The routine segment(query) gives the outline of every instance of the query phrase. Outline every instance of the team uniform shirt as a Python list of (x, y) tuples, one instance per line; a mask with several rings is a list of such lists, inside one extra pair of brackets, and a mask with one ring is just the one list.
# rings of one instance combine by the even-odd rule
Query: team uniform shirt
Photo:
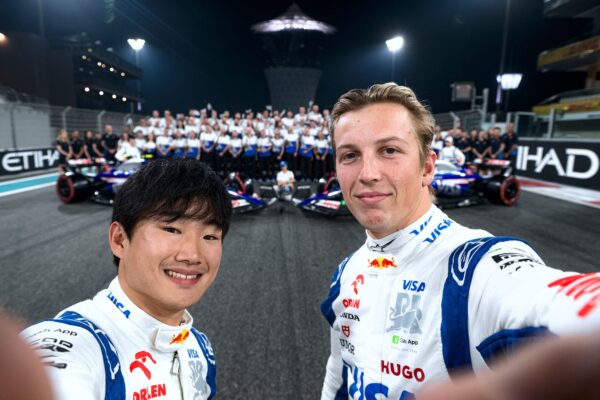
[(321, 310), (331, 326), (331, 354), (327, 364), (322, 399), (407, 399), (427, 384), (449, 378), (454, 372), (487, 369), (488, 363), (513, 351), (520, 345), (553, 334), (581, 333), (600, 328), (600, 312), (597, 307), (600, 299), (600, 275), (569, 273), (547, 267), (529, 245), (515, 238), (494, 237), (485, 231), (468, 229), (456, 223), (433, 205), (424, 216), (410, 226), (376, 241), (367, 234), (366, 243), (340, 264), (333, 277), (329, 297), (321, 304)]
[(120, 147), (118, 151), (116, 152), (115, 157), (118, 161), (122, 162), (130, 160), (134, 160), (138, 161), (141, 160), (141, 153), (139, 148), (132, 146), (128, 143), (123, 143)]
[(308, 119), (312, 121), (314, 121), (318, 124), (321, 124), (323, 119), (321, 113), (315, 113), (311, 111), (308, 114)]
[(174, 399), (211, 399), (215, 394), (215, 358), (207, 337), (192, 327), (193, 319), (186, 310), (181, 326), (174, 327), (163, 324), (140, 309), (124, 294), (116, 277), (107, 289), (101, 291), (91, 300), (86, 300), (62, 311), (55, 319), (42, 322), (23, 330), (22, 335), (39, 353), (47, 368), (57, 399), (66, 400), (90, 399), (97, 400), (119, 399), (136, 400), (155, 398)]
[(144, 126), (137, 125), (133, 130), (133, 133), (136, 134), (138, 133), (136, 132), (142, 132), (142, 133), (145, 138), (148, 134), (148, 128)]
[(463, 165), (465, 161), (465, 155), (455, 146), (445, 146), (439, 151), (438, 158), (441, 160), (445, 160), (453, 162), (459, 165)]
[(244, 152), (244, 156), (247, 157), (253, 157), (256, 155), (257, 151), (257, 144), (258, 140), (256, 136), (245, 136), (243, 140)]
[(271, 155), (271, 141), (268, 137), (262, 138), (262, 137), (257, 140), (257, 145), (258, 147), (261, 151), (258, 153), (260, 157), (270, 157)]
[(217, 139), (216, 151), (220, 153), (224, 151), (226, 147), (230, 144), (230, 137), (226, 135), (221, 136), (220, 134)]
[(314, 138), (310, 136), (301, 136), (300, 139), (300, 144), (299, 155), (302, 157), (307, 158), (311, 158), (313, 157), (313, 153), (312, 149), (314, 146)]
[(307, 122), (308, 116), (307, 114), (303, 114), (297, 113), (294, 118), (296, 123), (299, 123), (302, 127)]
[(281, 151), (284, 144), (284, 139), (282, 138), (272, 138), (271, 140), (272, 146), (272, 150), (275, 155), (279, 155)]
[(294, 118), (283, 117), (281, 120), (282, 123), (286, 128), (291, 127), (294, 125)]
[(136, 146), (136, 147), (141, 150), (143, 150), (144, 149), (146, 144), (146, 140), (142, 138), (142, 139), (135, 138)]
[(329, 144), (328, 140), (324, 139), (322, 140), (316, 139), (315, 141), (315, 145), (316, 151), (318, 155), (322, 155), (326, 154), (328, 150)]
[(285, 153), (289, 154), (291, 153), (295, 153), (297, 149), (298, 144), (298, 140), (299, 138), (297, 133), (287, 133), (285, 137), (286, 144), (285, 145)]
[(199, 127), (194, 124), (189, 125), (189, 124), (185, 126), (184, 133), (186, 136), (188, 138), (191, 132), (199, 133)]
[(187, 146), (188, 150), (186, 156), (188, 158), (195, 158), (199, 155), (200, 149), (200, 140), (196, 138), (192, 139), (188, 138), (190, 139), (187, 139)]
[(285, 171), (279, 171), (277, 174), (276, 178), (276, 182), (279, 184), (288, 185), (293, 182), (295, 182), (295, 178), (293, 172), (289, 170)]
[(213, 132), (205, 132), (200, 135), (200, 140), (202, 143), (202, 150), (205, 152), (213, 146), (217, 138), (217, 135)]
[(148, 154), (154, 156), (156, 155), (156, 148), (157, 146), (155, 142), (151, 141), (147, 141), (144, 145), (143, 152), (144, 154)]
[(156, 140), (156, 145), (164, 152), (168, 152), (171, 144), (171, 138), (167, 136), (158, 136)]
[(183, 138), (179, 138), (181, 139), (173, 139), (171, 143), (171, 146), (175, 148), (173, 155), (174, 157), (178, 157), (180, 158), (184, 156), (186, 149), (187, 144), (187, 140)]
[(243, 140), (238, 137), (238, 138), (231, 138), (230, 143), (230, 148), (232, 152), (236, 155), (241, 152), (243, 146), (242, 141)]

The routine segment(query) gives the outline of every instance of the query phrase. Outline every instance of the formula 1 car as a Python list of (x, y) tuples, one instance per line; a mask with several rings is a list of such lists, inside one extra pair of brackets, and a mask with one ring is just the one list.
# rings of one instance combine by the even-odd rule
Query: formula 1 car
[(304, 210), (321, 214), (328, 216), (337, 216), (350, 215), (350, 212), (343, 197), (338, 181), (334, 174), (332, 174), (328, 177), (321, 178), (318, 182), (316, 192), (304, 199), (294, 198), (293, 200), (296, 206)]
[[(66, 173), (58, 178), (56, 188), (59, 199), (66, 204), (84, 201), (89, 199), (97, 203), (108, 205), (113, 205), (116, 192), (126, 179), (145, 164), (147, 160), (130, 161), (115, 165), (106, 162), (103, 158), (93, 160), (69, 160)], [(231, 198), (234, 213), (244, 213), (254, 211), (273, 203), (275, 199), (266, 201), (253, 194), (253, 185), (251, 180), (242, 180), (238, 173), (233, 173), (224, 181), (226, 189)]]
[(482, 203), (486, 199), (492, 203), (509, 206), (514, 205), (520, 196), (520, 184), (512, 172), (512, 168), (509, 160), (478, 160), (469, 166), (461, 167), (447, 161), (437, 160), (435, 167), (435, 174), (432, 184), (437, 200), (437, 204), (442, 208), (467, 206)]
[(97, 203), (108, 205), (112, 205), (117, 190), (126, 180), (130, 176), (142, 166), (146, 161), (142, 160), (125, 162), (117, 165), (108, 162), (103, 158), (97, 158), (93, 160), (82, 159), (80, 160), (69, 160), (66, 167), (67, 171), (64, 175), (60, 175), (56, 183), (56, 189), (58, 197), (63, 203), (68, 204), (83, 201), (89, 199)]
[(233, 210), (233, 214), (240, 214), (255, 211), (266, 207), (274, 203), (277, 199), (273, 197), (266, 199), (262, 198), (259, 194), (254, 192), (254, 184), (252, 179), (243, 176), (236, 172), (233, 172), (228, 175), (224, 182), (226, 188), (231, 198)]

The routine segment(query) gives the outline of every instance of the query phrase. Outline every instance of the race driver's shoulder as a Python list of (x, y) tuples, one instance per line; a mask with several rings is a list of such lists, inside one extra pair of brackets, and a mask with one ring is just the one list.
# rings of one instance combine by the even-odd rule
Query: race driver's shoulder
[(26, 340), (43, 359), (45, 365), (61, 370), (70, 370), (82, 368), (102, 368), (102, 353), (98, 343), (91, 332), (81, 326), (77, 326), (66, 324), (58, 320), (46, 320), (33, 325), (27, 328), (21, 332), (21, 336)]

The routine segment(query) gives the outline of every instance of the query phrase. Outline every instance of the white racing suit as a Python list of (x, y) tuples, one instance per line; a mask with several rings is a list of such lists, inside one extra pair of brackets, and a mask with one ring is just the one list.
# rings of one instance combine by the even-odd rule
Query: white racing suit
[(107, 289), (101, 291), (91, 300), (86, 300), (62, 311), (55, 319), (41, 322), (24, 330), (21, 335), (37, 350), (46, 365), (55, 391), (55, 398), (60, 400), (103, 399), (120, 400), (124, 399), (145, 400), (157, 398), (195, 400), (212, 398), (215, 393), (215, 358), (207, 337), (192, 327), (192, 318), (186, 310), (183, 323), (177, 327), (168, 326), (150, 316), (133, 304), (123, 292), (116, 277)]
[(581, 274), (564, 272), (547, 267), (531, 247), (519, 239), (491, 236), (488, 232), (462, 227), (434, 206), (423, 217), (409, 227), (379, 240), (374, 240), (368, 236), (365, 244), (340, 264), (334, 274), (329, 296), (321, 305), (321, 310), (331, 326), (331, 353), (327, 365), (321, 399), (411, 399), (424, 385), (451, 377), (456, 370), (481, 370), (497, 357), (511, 352), (520, 345), (548, 335), (578, 333), (600, 328), (600, 276), (596, 274)]

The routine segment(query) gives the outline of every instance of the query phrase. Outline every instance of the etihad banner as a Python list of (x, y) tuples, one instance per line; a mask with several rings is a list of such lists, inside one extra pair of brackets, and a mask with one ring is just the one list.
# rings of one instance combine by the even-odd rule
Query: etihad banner
[(547, 181), (582, 187), (600, 191), (600, 142), (587, 142), (544, 140), (532, 140), (520, 139), (515, 171), (519, 175)]
[(35, 149), (13, 150), (0, 150), (0, 175), (10, 175), (30, 171), (47, 169), (55, 166), (58, 159), (58, 152), (53, 148), (33, 148)]

